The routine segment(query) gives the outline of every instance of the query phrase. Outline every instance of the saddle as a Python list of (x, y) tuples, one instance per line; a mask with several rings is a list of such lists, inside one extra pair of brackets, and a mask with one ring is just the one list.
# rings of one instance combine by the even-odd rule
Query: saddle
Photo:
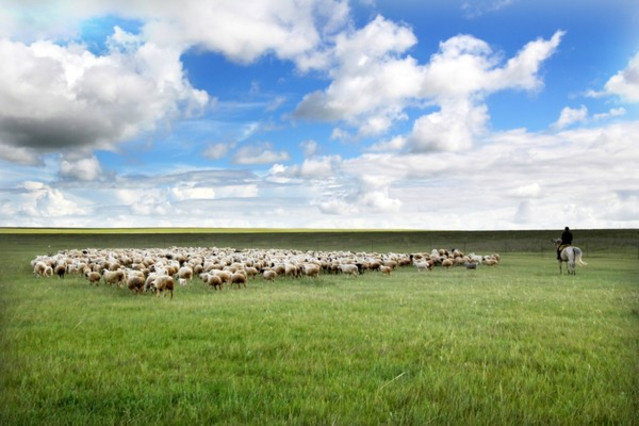
[(570, 244), (560, 244), (557, 248), (558, 253), (559, 253), (564, 249), (572, 245)]

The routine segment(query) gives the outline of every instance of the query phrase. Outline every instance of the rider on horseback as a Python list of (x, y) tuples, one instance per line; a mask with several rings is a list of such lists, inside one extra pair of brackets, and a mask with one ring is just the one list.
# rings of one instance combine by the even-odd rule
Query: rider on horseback
[(561, 261), (561, 256), (560, 256), (563, 249), (571, 245), (572, 244), (573, 236), (568, 226), (567, 225), (561, 235), (561, 242), (557, 247), (557, 259)]

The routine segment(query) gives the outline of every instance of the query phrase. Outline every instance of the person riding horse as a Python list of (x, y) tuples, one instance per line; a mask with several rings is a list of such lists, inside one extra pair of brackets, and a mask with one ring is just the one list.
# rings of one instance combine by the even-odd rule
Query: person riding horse
[(561, 256), (560, 256), (563, 249), (571, 245), (572, 245), (573, 236), (568, 226), (567, 225), (561, 235), (561, 242), (557, 247), (557, 259), (561, 261)]

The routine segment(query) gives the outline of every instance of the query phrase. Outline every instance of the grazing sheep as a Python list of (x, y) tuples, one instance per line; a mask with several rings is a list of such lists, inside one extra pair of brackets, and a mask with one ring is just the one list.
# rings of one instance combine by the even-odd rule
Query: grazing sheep
[(172, 276), (163, 275), (158, 277), (154, 280), (154, 285), (156, 289), (156, 297), (159, 297), (160, 293), (163, 293), (163, 296), (165, 296), (167, 291), (169, 291), (171, 295), (170, 299), (173, 299), (174, 285), (174, 281)]
[(192, 280), (194, 272), (193, 269), (187, 266), (182, 266), (178, 271), (177, 275), (179, 279)]
[(37, 261), (34, 266), (33, 271), (35, 277), (46, 277), (47, 268), (49, 267), (46, 263), (42, 261)]
[(471, 262), (466, 262), (464, 265), (467, 270), (473, 270), (477, 269), (477, 263)]
[(482, 263), (485, 265), (490, 266), (494, 266), (498, 264), (499, 262), (496, 258), (492, 257), (488, 257), (484, 259)]
[(272, 281), (277, 277), (277, 273), (273, 270), (265, 270), (262, 275), (265, 280)]
[(444, 268), (448, 269), (454, 265), (454, 261), (452, 259), (446, 258), (441, 263)]
[(340, 267), (341, 272), (344, 274), (358, 276), (359, 274), (359, 269), (357, 265), (355, 264), (341, 264)]
[(127, 279), (127, 285), (128, 289), (137, 294), (138, 293), (142, 292), (144, 290), (145, 280), (144, 276), (141, 276), (137, 274), (131, 274)]
[(101, 275), (97, 272), (93, 271), (89, 271), (85, 273), (85, 276), (91, 285), (92, 284), (99, 285), (99, 282), (101, 278)]
[(303, 271), (304, 275), (311, 277), (318, 277), (320, 272), (320, 268), (317, 264), (307, 263), (303, 265)]
[(57, 262), (54, 268), (54, 273), (59, 276), (58, 277), (63, 279), (65, 276), (67, 269), (67, 265), (63, 262)]
[(216, 290), (222, 290), (222, 280), (220, 276), (216, 275), (210, 275), (206, 281), (208, 285), (212, 287)]
[(427, 273), (431, 268), (431, 264), (427, 261), (416, 261), (415, 260), (414, 265), (417, 269), (418, 272), (426, 271)]
[(182, 278), (178, 278), (178, 282), (180, 286), (184, 287), (187, 286), (188, 281), (186, 280), (188, 279)]
[(241, 272), (237, 272), (232, 275), (230, 281), (230, 285), (236, 284), (240, 289), (241, 287), (242, 286), (247, 287), (247, 278), (245, 274)]
[(378, 269), (380, 272), (389, 276), (390, 276), (393, 269), (392, 267), (384, 265), (380, 265)]
[(246, 273), (248, 278), (254, 278), (259, 272), (257, 268), (250, 266), (252, 267), (246, 267), (245, 270)]
[(106, 284), (111, 284), (109, 285), (115, 284), (120, 285), (124, 282), (125, 278), (125, 274), (123, 270), (109, 271), (111, 270), (105, 270), (102, 275), (103, 278)]

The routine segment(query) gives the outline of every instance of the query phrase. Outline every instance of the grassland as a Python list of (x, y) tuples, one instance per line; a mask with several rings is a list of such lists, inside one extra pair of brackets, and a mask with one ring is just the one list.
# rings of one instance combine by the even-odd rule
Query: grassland
[[(454, 424), (639, 424), (639, 232), (595, 230), (576, 233), (577, 242), (586, 250), (587, 267), (578, 269), (578, 276), (558, 276), (552, 249), (546, 242), (557, 232), (543, 231), (511, 232), (236, 232), (228, 230), (136, 233), (78, 232), (33, 233), (5, 230), (0, 236), (1, 351), (0, 356), (0, 424)], [(247, 290), (213, 292), (198, 284), (178, 289), (174, 300), (139, 295), (108, 287), (90, 287), (80, 278), (37, 280), (32, 277), (28, 261), (36, 255), (75, 247), (168, 247), (173, 245), (405, 251), (429, 250), (434, 247), (459, 247), (469, 251), (502, 253), (502, 263), (494, 268), (435, 270), (426, 276), (406, 267), (387, 278), (373, 273), (357, 278), (324, 275), (317, 279), (280, 279), (275, 282), (251, 281)]]

